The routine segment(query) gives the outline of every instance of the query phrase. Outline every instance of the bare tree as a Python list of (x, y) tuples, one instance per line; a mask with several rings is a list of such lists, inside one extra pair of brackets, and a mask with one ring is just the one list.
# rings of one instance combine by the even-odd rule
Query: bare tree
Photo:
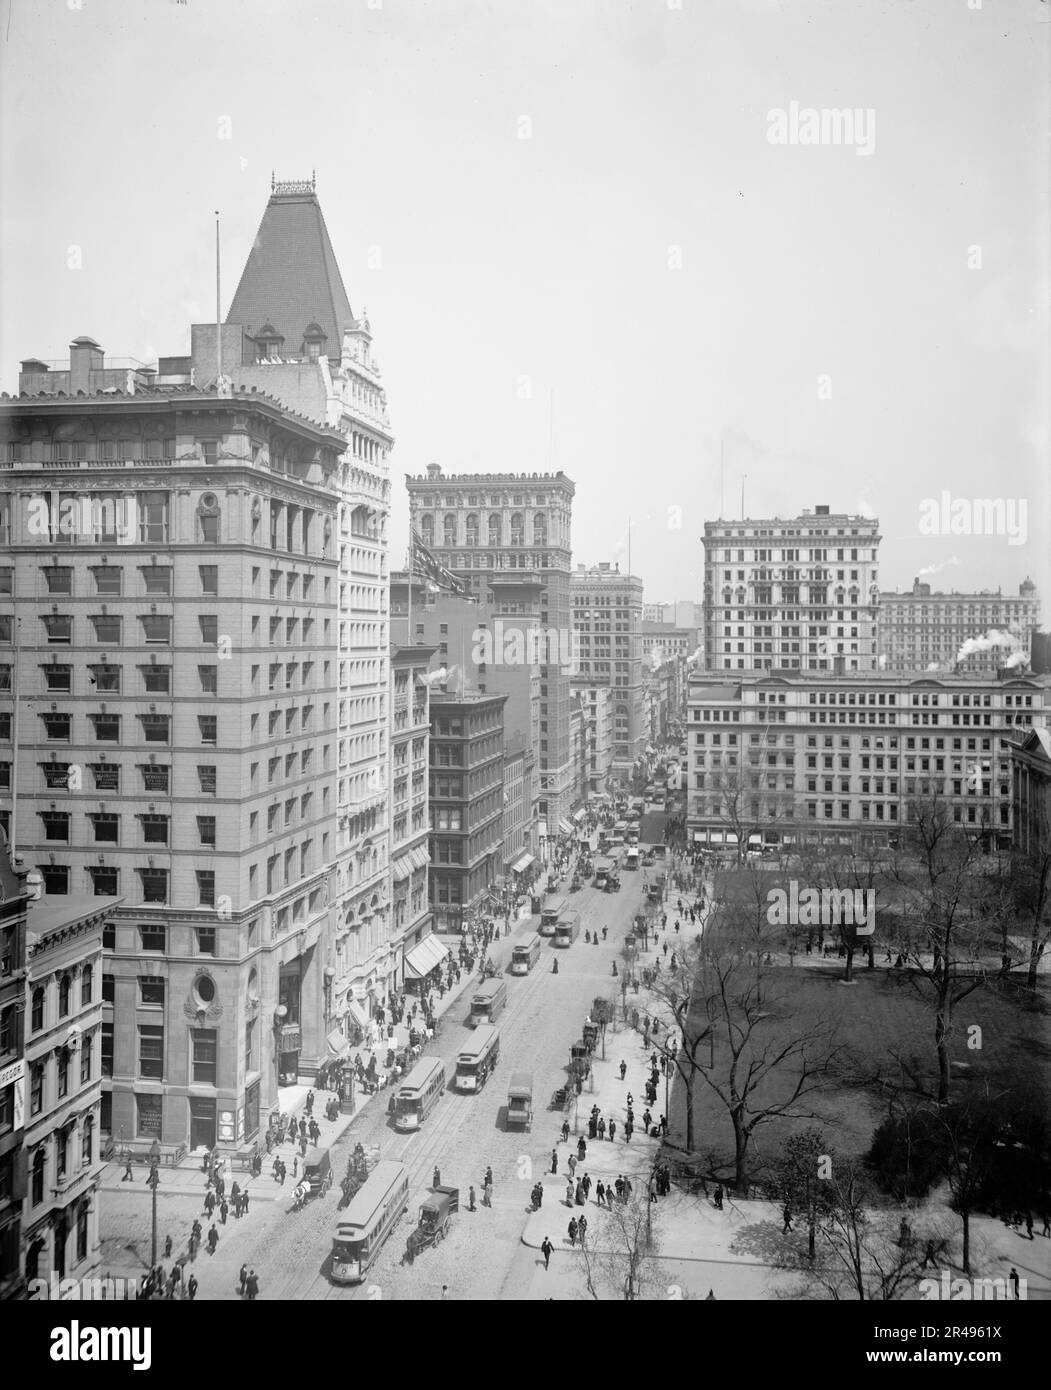
[(596, 1217), (579, 1252), (588, 1294), (595, 1300), (607, 1298), (638, 1301), (656, 1288), (658, 1283), (659, 1236), (652, 1223), (649, 1183), (643, 1184), (642, 1180), (627, 1201), (615, 1200), (612, 1210), (603, 1215), (601, 1221)]
[(901, 953), (913, 968), (912, 978), (930, 1002), (934, 1017), (934, 1041), (938, 1073), (937, 1100), (944, 1105), (950, 1097), (950, 1064), (949, 1045), (955, 1009), (966, 997), (1006, 971), (1001, 960), (999, 967), (989, 959), (987, 941), (995, 924), (988, 902), (988, 890), (981, 882), (982, 847), (979, 836), (969, 834), (953, 821), (950, 805), (936, 792), (908, 803), (908, 824), (901, 851), (890, 867), (889, 876), (896, 889), (903, 941)]
[(874, 926), (874, 922), (858, 923), (853, 910), (859, 902), (867, 905), (874, 902), (882, 876), (880, 863), (873, 852), (858, 844), (831, 847), (804, 840), (800, 846), (801, 876), (805, 876), (807, 885), (827, 894), (832, 920), (822, 925), (838, 936), (845, 950), (844, 982), (852, 983), (855, 953), (860, 949), (867, 952), (867, 965), (870, 970), (875, 968), (874, 947), (874, 932), (858, 931), (859, 925)]

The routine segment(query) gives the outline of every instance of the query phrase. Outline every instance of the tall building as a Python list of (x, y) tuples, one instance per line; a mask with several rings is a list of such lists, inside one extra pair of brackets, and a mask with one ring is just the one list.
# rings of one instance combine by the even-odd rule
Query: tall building
[(832, 512), (828, 506), (818, 506), (792, 519), (715, 520), (704, 524), (704, 661), (708, 671), (871, 671), (877, 669), (878, 564), (879, 526), (874, 518)]
[(992, 674), (1008, 664), (1024, 667), (1032, 652), (1032, 640), (1040, 625), (1041, 607), (1036, 587), (1028, 577), (1019, 586), (1017, 596), (1003, 594), (1002, 590), (968, 593), (932, 591), (930, 585), (915, 579), (910, 593), (886, 592), (881, 593), (878, 649), (881, 670), (939, 670)]
[(430, 705), (431, 895), (438, 931), (458, 931), (461, 923), (482, 903), (504, 869), (503, 789), (504, 785), (503, 714), (506, 696), (470, 692), (432, 692)]
[(613, 773), (622, 780), (630, 778), (632, 766), (645, 747), (646, 734), (643, 728), (642, 690), (643, 680), (642, 640), (643, 580), (620, 572), (618, 566), (604, 562), (590, 568), (579, 563), (571, 577), (574, 630), (577, 642), (579, 674), (591, 684), (609, 686), (613, 692), (614, 732)]
[(13, 1297), (21, 1282), (21, 1220), (25, 1183), (25, 1165), (23, 1145), (25, 1122), (25, 1058), (24, 1037), (26, 990), (26, 923), (29, 892), (24, 875), (17, 874), (12, 864), (6, 835), (0, 830), (0, 1301)]
[(26, 1179), (22, 1218), (22, 1267), (25, 1280), (97, 1276), (100, 1257), (98, 1190), (104, 1165), (100, 1145), (102, 1086), (112, 1035), (104, 1021), (103, 937), (114, 930), (113, 915), (121, 899), (86, 895), (61, 895), (52, 901), (45, 896), (31, 902), (27, 924), (27, 1010), (26, 1051), (27, 1099), (24, 1136)]
[(398, 984), (405, 979), (405, 961), (434, 926), (428, 891), (429, 839), (429, 733), (430, 727), (428, 669), (436, 649), (425, 645), (392, 646), (391, 758), (392, 816), (392, 900), (394, 949), (401, 959), (401, 972), (393, 983)]
[[(236, 353), (224, 346), (222, 367), (237, 386), (268, 392), (292, 408), (337, 430), (345, 447), (334, 477), (338, 514), (334, 538), (337, 567), (335, 829), (332, 939), (326, 969), (331, 970), (330, 1016), (339, 1028), (382, 1005), (398, 977), (401, 961), (391, 915), (389, 572), (390, 453), (393, 443), (384, 390), (367, 312), (353, 314), (312, 181), (275, 183), (224, 326), (224, 334), (242, 345), (241, 364), (232, 370), (228, 365)], [(214, 331), (200, 326), (197, 350), (214, 366)]]
[(1005, 674), (1001, 680), (982, 676), (872, 673), (838, 676), (828, 672), (777, 675), (755, 672), (744, 675), (699, 674), (690, 679), (688, 703), (688, 824), (696, 842), (708, 844), (790, 844), (802, 837), (821, 836), (834, 845), (860, 838), (877, 845), (895, 842), (912, 800), (937, 793), (951, 809), (953, 820), (997, 847), (1009, 847), (1012, 833), (1012, 761), (1017, 744), (1032, 730), (1047, 728), (1051, 716), (1051, 678)]
[(614, 742), (613, 689), (604, 685), (594, 685), (587, 677), (575, 676), (572, 682), (573, 693), (579, 695), (587, 728), (587, 775), (589, 796), (595, 796), (607, 792), (612, 771)]
[[(0, 487), (15, 624), (0, 622), (0, 638), (15, 666), (14, 691), (0, 696), (9, 736), (0, 758), (18, 763), (6, 798), (16, 848), (40, 874), (49, 901), (86, 894), (123, 898), (106, 952), (107, 992), (115, 1032), (102, 1123), (116, 1137), (172, 1145), (249, 1144), (277, 1095), (277, 1078), (319, 1059), (325, 1043), (319, 1026), (330, 863), (335, 851), (334, 775), (336, 750), (336, 469), (345, 444), (341, 434), (261, 393), (189, 384), (194, 362), (162, 359), (163, 371), (127, 374), (121, 390), (109, 389), (102, 350), (83, 338), (72, 345), (69, 367), (23, 375), (24, 397), (0, 399), (5, 458)], [(290, 1031), (272, 1022), (279, 1007)]]
[(571, 517), (574, 484), (563, 473), (444, 475), (438, 464), (429, 464), (426, 476), (406, 477), (413, 523), (426, 547), (475, 595), (490, 602), (494, 616), (518, 627), (539, 625), (520, 661), (539, 667), (538, 806), (542, 835), (556, 838), (562, 821), (567, 828), (572, 796), (572, 770), (569, 732), (570, 678), (573, 672), (573, 636), (570, 599)]

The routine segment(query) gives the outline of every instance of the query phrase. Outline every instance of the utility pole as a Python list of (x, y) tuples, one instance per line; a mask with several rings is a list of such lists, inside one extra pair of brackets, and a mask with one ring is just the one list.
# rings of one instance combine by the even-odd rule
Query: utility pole
[(147, 1182), (151, 1189), (152, 1205), (151, 1244), (151, 1261), (150, 1265), (151, 1271), (157, 1266), (157, 1188), (159, 1184), (159, 1175), (160, 1147), (158, 1141), (155, 1137), (149, 1152), (149, 1160), (150, 1170)]

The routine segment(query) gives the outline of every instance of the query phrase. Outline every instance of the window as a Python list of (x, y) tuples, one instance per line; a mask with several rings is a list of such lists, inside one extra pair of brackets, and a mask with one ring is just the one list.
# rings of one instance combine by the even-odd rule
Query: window
[(215, 906), (215, 871), (205, 871), (197, 870), (196, 875), (198, 890), (198, 904), (204, 906)]
[[(93, 1116), (89, 1114), (83, 1119), (81, 1137), (81, 1162), (82, 1166), (90, 1165), (93, 1157), (93, 1147), (94, 1125)], [(87, 1240), (86, 1203), (81, 1203), (78, 1212), (78, 1261), (86, 1258), (87, 1250), (86, 1246)], [(84, 1247), (82, 1252), (80, 1229), (82, 1217), (84, 1224)]]
[(166, 543), (168, 539), (168, 493), (159, 491), (150, 491), (137, 493), (139, 520), (139, 543)]
[(199, 573), (202, 593), (209, 595), (218, 595), (218, 566), (199, 566)]
[(71, 645), (72, 639), (72, 615), (46, 615), (42, 619), (46, 633), (48, 645)]
[(96, 742), (120, 742), (120, 716), (108, 714), (97, 714), (88, 716), (94, 728)]
[(148, 714), (138, 716), (142, 725), (144, 741), (148, 742), (168, 744), (170, 740), (170, 715)]
[(71, 714), (47, 713), (40, 716), (44, 727), (46, 740), (51, 741), (69, 742), (71, 737)]
[(171, 566), (143, 566), (142, 571), (145, 588), (145, 592), (149, 595), (172, 595), (172, 577), (173, 571)]
[(88, 871), (92, 879), (94, 896), (116, 896), (118, 892), (119, 875), (117, 867), (105, 866), (90, 867)]
[(198, 722), (202, 744), (215, 745), (217, 741), (217, 716), (198, 716)]
[(200, 789), (202, 793), (210, 793), (214, 794), (216, 791), (216, 770), (215, 766), (199, 766), (197, 768)]
[(81, 1007), (87, 1007), (92, 1003), (93, 997), (93, 985), (94, 971), (92, 965), (86, 964), (83, 969), (81, 977)]
[(42, 876), (43, 884), (45, 893), (54, 896), (64, 896), (69, 894), (69, 866), (48, 864), (42, 865), (38, 864), (37, 867)]
[(172, 619), (169, 615), (150, 615), (140, 615), (140, 621), (142, 625), (146, 644), (171, 646)]
[(94, 781), (95, 790), (119, 790), (119, 778), (120, 768), (118, 764), (102, 763), (89, 765)]
[(165, 1002), (165, 980), (160, 977), (153, 977), (141, 976), (139, 980), (139, 1004), (144, 1005), (156, 1005), (163, 1006)]
[(54, 566), (42, 568), (43, 573), (49, 594), (67, 596), (72, 595), (72, 580), (73, 572), (72, 568)]
[(163, 1071), (164, 1031), (163, 1025), (149, 1025), (139, 1024), (138, 1029), (139, 1057), (139, 1076), (144, 1079), (163, 1080)]
[(139, 869), (139, 873), (142, 885), (143, 902), (165, 903), (168, 901), (168, 871), (161, 869)]
[(157, 814), (144, 814), (140, 817), (143, 830), (143, 839), (145, 843), (168, 845), (169, 841), (169, 816)]
[(31, 1031), (36, 1032), (43, 1029), (44, 1023), (45, 991), (43, 986), (37, 986), (32, 990), (31, 1005)]
[(145, 691), (152, 693), (170, 693), (170, 678), (171, 668), (167, 666), (150, 665), (139, 668), (143, 677)]
[(213, 694), (217, 694), (217, 667), (213, 665), (207, 666), (198, 666), (198, 672), (202, 693)]
[(144, 790), (158, 792), (167, 793), (169, 789), (170, 775), (170, 768), (166, 765), (161, 765), (150, 763), (139, 765)]
[(121, 689), (121, 668), (116, 665), (93, 665), (89, 667), (91, 673), (90, 682), (97, 692), (119, 693)]
[(197, 822), (200, 844), (215, 847), (216, 841), (216, 816), (197, 816)]
[(214, 615), (199, 615), (199, 623), (202, 643), (215, 645), (218, 640), (218, 617)]
[(216, 1084), (217, 1037), (215, 1029), (192, 1029), (191, 1033), (192, 1041), (192, 1082), (211, 1084)]
[(32, 1064), (30, 1071), (30, 1113), (35, 1116), (42, 1111), (43, 1101), (44, 1067), (40, 1062)]
[(45, 841), (68, 842), (70, 838), (70, 814), (61, 812), (41, 812), (40, 816), (43, 824)]
[(94, 832), (94, 839), (96, 843), (108, 843), (117, 844), (119, 840), (119, 816), (111, 813), (92, 813), (88, 817), (92, 824)]
[(71, 691), (71, 666), (64, 665), (43, 666), (46, 689), (50, 692), (62, 693)]
[(68, 1049), (64, 1047), (59, 1052), (57, 1066), (57, 1095), (60, 1099), (68, 1096), (69, 1086), (69, 1070), (70, 1054)]
[(103, 1021), (101, 1028), (100, 1059), (101, 1073), (103, 1077), (112, 1077), (113, 1071), (114, 1027), (112, 1021)]
[(94, 567), (92, 572), (95, 580), (95, 593), (100, 596), (120, 596), (122, 592), (122, 570), (117, 567)]
[(197, 927), (196, 932), (196, 947), (198, 955), (214, 957), (217, 955), (217, 929), (213, 927)]
[(96, 641), (100, 645), (121, 645), (122, 622), (121, 617), (114, 615), (104, 614), (102, 615), (91, 615), (90, 620), (94, 628)]

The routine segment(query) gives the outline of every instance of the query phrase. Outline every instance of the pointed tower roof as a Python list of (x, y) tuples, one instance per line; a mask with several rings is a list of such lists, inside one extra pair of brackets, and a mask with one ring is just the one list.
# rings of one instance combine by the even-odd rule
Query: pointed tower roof
[(254, 337), (265, 326), (282, 339), (289, 354), (298, 353), (309, 328), (324, 333), (323, 354), (338, 359), (342, 353), (343, 329), (355, 320), (312, 181), (275, 183), (228, 314), (227, 323), (241, 325)]

